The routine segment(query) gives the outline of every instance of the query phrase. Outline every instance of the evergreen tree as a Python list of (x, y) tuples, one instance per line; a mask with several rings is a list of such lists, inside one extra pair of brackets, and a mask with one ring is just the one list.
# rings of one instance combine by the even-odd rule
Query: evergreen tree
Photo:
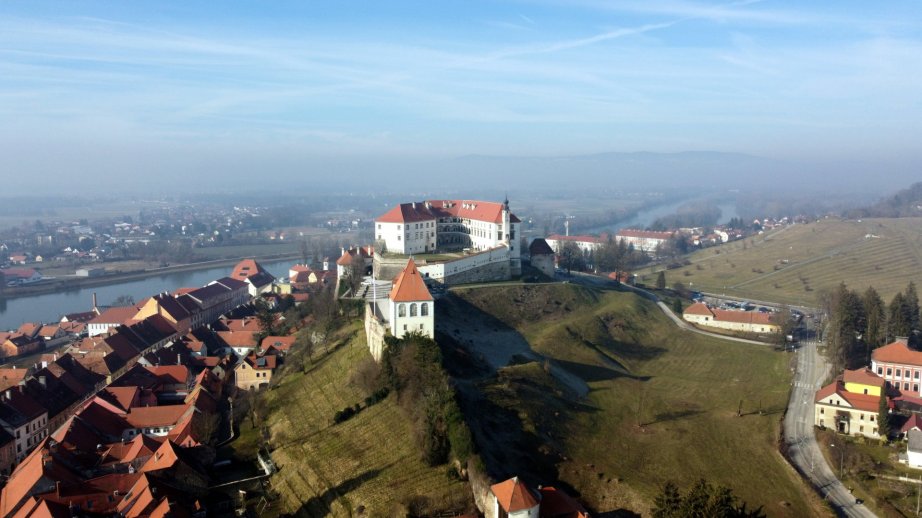
[(892, 300), (888, 308), (888, 335), (892, 338), (909, 336), (909, 328), (910, 324), (906, 317), (906, 302), (902, 293), (897, 293)]
[(878, 428), (880, 436), (885, 439), (887, 438), (890, 432), (890, 424), (889, 407), (886, 394), (886, 387), (881, 392), (879, 404), (878, 421)]
[(655, 498), (654, 503), (655, 507), (651, 511), (653, 518), (675, 518), (679, 516), (679, 511), (682, 505), (682, 498), (676, 485), (671, 481), (667, 481), (663, 488), (663, 492)]
[[(863, 295), (862, 300), (864, 315), (864, 321), (865, 325), (863, 331), (864, 341), (868, 349), (868, 355), (874, 349), (883, 345), (886, 340), (886, 308), (884, 303), (877, 291), (873, 287), (869, 287)], [(865, 359), (869, 361), (869, 357)]]
[(910, 281), (904, 293), (904, 315), (909, 324), (910, 334), (912, 330), (918, 330), (920, 327), (920, 311), (919, 300), (914, 282)]
[(666, 281), (665, 272), (661, 270), (658, 275), (656, 281), (656, 285), (655, 283), (656, 288), (661, 290), (666, 288)]

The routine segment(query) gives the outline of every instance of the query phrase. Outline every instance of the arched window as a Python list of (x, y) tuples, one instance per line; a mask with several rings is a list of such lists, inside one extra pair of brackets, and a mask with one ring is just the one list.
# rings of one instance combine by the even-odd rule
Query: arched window
[(420, 312), (421, 316), (428, 316), (429, 311), (428, 308), (428, 304), (426, 303), (421, 303), (420, 308)]
[(417, 304), (415, 303), (411, 303), (410, 306), (410, 316), (413, 317), (417, 316)]
[(399, 304), (398, 307), (398, 316), (401, 317), (405, 317), (406, 315), (406, 305), (404, 304)]

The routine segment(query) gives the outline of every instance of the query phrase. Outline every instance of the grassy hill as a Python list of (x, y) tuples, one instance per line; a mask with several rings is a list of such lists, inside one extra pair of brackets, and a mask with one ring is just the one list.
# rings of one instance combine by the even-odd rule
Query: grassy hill
[[(516, 356), (512, 364), (486, 376), (483, 370), (465, 369), (468, 379), (460, 384), (471, 426), (489, 470), (497, 478), (519, 472), (540, 483), (567, 486), (582, 494), (582, 499), (600, 513), (623, 509), (647, 514), (664, 481), (673, 480), (685, 488), (700, 477), (729, 486), (751, 506), (763, 505), (770, 516), (803, 516), (823, 514), (823, 508), (777, 451), (781, 416), (787, 400), (792, 356), (766, 348), (722, 341), (679, 330), (652, 304), (630, 293), (596, 291), (571, 285), (546, 285), (456, 290), (439, 308), (438, 318), (445, 333), (444, 344), (467, 350), (466, 359), (473, 362), (482, 348), (503, 347), (513, 332), (544, 360)], [(553, 371), (561, 368), (585, 381), (589, 392), (582, 396)], [(452, 333), (464, 323), (475, 332)], [(735, 416), (742, 399), (743, 418)]]
[[(395, 516), (400, 508), (443, 509), (464, 508), (470, 499), (470, 490), (467, 484), (449, 476), (447, 466), (430, 467), (423, 463), (412, 439), (412, 431), (393, 395), (366, 408), (364, 404), (365, 393), (352, 381), (364, 363), (371, 360), (359, 322), (342, 332), (343, 344), (311, 365), (305, 358), (306, 372), (297, 371), (284, 373), (280, 384), (262, 398), (275, 451), (273, 457), (280, 471), (271, 478), (272, 487), (281, 495), (280, 508), (274, 512), (292, 513), (297, 516)], [(332, 419), (336, 412), (360, 402), (363, 408), (355, 417), (334, 425)]]
[[(778, 232), (696, 252), (690, 256), (692, 264), (667, 273), (668, 284), (680, 282), (697, 290), (763, 300), (806, 305), (814, 305), (821, 290), (834, 287), (842, 280), (851, 288), (861, 291), (873, 285), (887, 302), (912, 279), (920, 286), (922, 279), (922, 218), (851, 220), (825, 219), (814, 223), (793, 226)], [(638, 272), (645, 274), (651, 284), (655, 278), (650, 272)]]

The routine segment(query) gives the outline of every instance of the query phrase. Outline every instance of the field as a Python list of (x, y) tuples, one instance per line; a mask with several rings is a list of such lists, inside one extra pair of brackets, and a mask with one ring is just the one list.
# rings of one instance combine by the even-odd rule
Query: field
[[(763, 347), (727, 342), (679, 330), (652, 304), (630, 293), (590, 290), (569, 284), (458, 290), (437, 316), (455, 328), (466, 321), (475, 331), (456, 340), (476, 352), (479, 342), (489, 343), (487, 349), (522, 340), (545, 360), (529, 361), (520, 352), (512, 366), (501, 368), (496, 376), (475, 381), (485, 400), (480, 407), (492, 409), (481, 425), (473, 424), (489, 468), (495, 473), (510, 465), (522, 470), (537, 465), (527, 474), (558, 478), (542, 482), (572, 487), (598, 513), (623, 509), (646, 514), (665, 481), (672, 480), (685, 489), (700, 477), (728, 486), (751, 507), (763, 505), (769, 516), (803, 516), (824, 514), (824, 508), (777, 451), (780, 422), (788, 397), (792, 356)], [(522, 433), (512, 438), (521, 448), (514, 453), (503, 441), (512, 423), (517, 423)], [(578, 377), (589, 390), (581, 398), (577, 384), (554, 372), (558, 368)], [(505, 411), (507, 422), (496, 420)], [(499, 469), (490, 460), (502, 459)], [(492, 335), (502, 338), (489, 344)], [(743, 416), (736, 417), (741, 404)]]
[[(780, 231), (696, 252), (690, 256), (691, 265), (667, 272), (667, 284), (679, 281), (695, 290), (754, 299), (802, 305), (816, 305), (818, 292), (835, 287), (843, 280), (852, 289), (861, 291), (873, 285), (887, 302), (911, 280), (922, 285), (922, 218), (854, 220), (825, 219), (814, 223), (792, 226)], [(652, 283), (656, 277), (648, 271), (643, 271), (648, 283)]]
[[(271, 480), (272, 486), (281, 496), (279, 512), (292, 513), (298, 516), (394, 516), (397, 506), (428, 501), (449, 506), (454, 502), (463, 507), (470, 498), (470, 487), (449, 476), (447, 466), (428, 467), (422, 462), (413, 442), (411, 429), (392, 395), (384, 400), (362, 410), (348, 421), (334, 425), (332, 419), (337, 411), (363, 401), (365, 395), (348, 381), (356, 366), (370, 358), (360, 323), (350, 328), (351, 338), (311, 366), (306, 360), (307, 374), (299, 371), (285, 373), (279, 386), (265, 394), (263, 401), (269, 415), (268, 421), (275, 450), (273, 457), (280, 470)], [(360, 507), (365, 507), (365, 514), (359, 512)]]

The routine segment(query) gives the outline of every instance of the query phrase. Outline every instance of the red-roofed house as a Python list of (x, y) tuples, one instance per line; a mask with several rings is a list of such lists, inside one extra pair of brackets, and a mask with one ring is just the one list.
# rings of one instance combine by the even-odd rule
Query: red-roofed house
[(378, 242), (383, 241), (388, 252), (403, 254), (415, 254), (462, 250), (483, 251), (503, 246), (508, 248), (514, 274), (520, 273), (520, 250), (518, 244), (520, 220), (510, 211), (508, 199), (502, 203), (468, 200), (430, 200), (419, 202), (403, 203), (396, 206), (375, 220), (375, 237)]
[(874, 439), (879, 438), (877, 419), (881, 396), (880, 392), (884, 386), (883, 380), (864, 368), (853, 371), (847, 371), (831, 383), (817, 391), (815, 398), (815, 425), (821, 427), (830, 427), (841, 433), (852, 435), (861, 435)]
[(495, 484), (490, 487), (493, 498), (493, 516), (497, 518), (539, 518), (540, 496), (537, 494), (516, 476), (503, 482)]
[(683, 313), (683, 319), (691, 323), (698, 325), (734, 331), (753, 333), (775, 333), (780, 332), (780, 327), (773, 319), (773, 314), (754, 311), (734, 311), (712, 308), (700, 302), (690, 305)]
[(390, 313), (389, 318), (391, 335), (401, 339), (406, 333), (417, 332), (430, 338), (434, 338), (434, 306), (433, 299), (414, 261), (410, 259), (404, 269), (398, 276), (389, 294), (390, 305)]
[(890, 384), (890, 386), (898, 390), (905, 395), (922, 396), (920, 381), (920, 375), (922, 375), (922, 351), (911, 349), (906, 340), (901, 339), (873, 350), (871, 357), (871, 369)]
[(250, 353), (234, 368), (235, 380), (235, 384), (238, 389), (247, 390), (258, 388), (267, 387), (271, 381), (273, 372), (277, 365), (277, 358), (273, 355), (258, 356), (254, 353)]
[(255, 297), (259, 295), (270, 291), (275, 278), (254, 259), (244, 259), (236, 265), (230, 277), (247, 283), (250, 296)]
[(109, 332), (111, 328), (117, 327), (135, 319), (138, 312), (138, 308), (134, 306), (120, 306), (107, 309), (87, 323), (88, 335), (95, 336)]
[(633, 245), (634, 249), (649, 254), (653, 254), (659, 246), (663, 244), (675, 235), (673, 232), (665, 232), (651, 231), (632, 229), (623, 229), (618, 231), (615, 237), (617, 241), (623, 241), (628, 245)]

